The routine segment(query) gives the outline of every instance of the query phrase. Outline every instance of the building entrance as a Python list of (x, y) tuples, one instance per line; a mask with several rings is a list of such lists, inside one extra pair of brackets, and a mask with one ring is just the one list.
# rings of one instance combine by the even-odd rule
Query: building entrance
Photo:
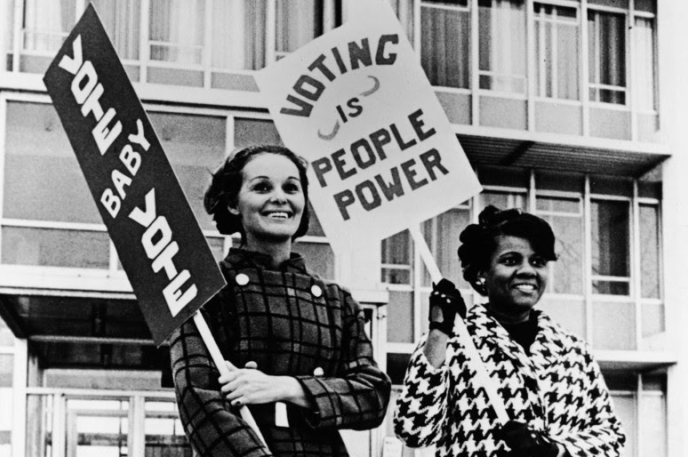
[(172, 395), (162, 395), (154, 393), (130, 393), (126, 394), (89, 391), (55, 391), (29, 394), (29, 404), (33, 406), (27, 445), (34, 450), (29, 455), (59, 457), (192, 457), (192, 451), (185, 438)]

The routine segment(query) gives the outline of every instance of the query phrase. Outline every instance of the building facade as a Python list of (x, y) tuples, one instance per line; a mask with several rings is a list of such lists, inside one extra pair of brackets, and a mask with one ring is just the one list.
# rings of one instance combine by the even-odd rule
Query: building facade
[[(390, 0), (485, 191), (420, 226), (443, 274), (457, 283), (470, 304), (480, 300), (462, 278), (457, 258), (458, 234), (487, 205), (523, 208), (548, 220), (556, 231), (559, 260), (551, 265), (548, 290), (540, 306), (564, 326), (587, 339), (599, 361), (628, 436), (626, 457), (685, 456), (686, 397), (685, 312), (688, 222), (685, 146), (688, 140), (683, 124), (688, 98), (681, 75), (688, 76), (681, 46), (687, 37), (679, 18), (688, 14), (688, 6), (668, 0)], [(350, 18), (350, 0), (1, 0), (0, 9), (0, 317), (0, 457), (133, 456), (191, 455), (176, 415), (172, 390), (167, 386), (165, 351), (156, 349), (42, 81), (43, 73), (87, 5), (93, 2), (136, 89), (216, 257), (221, 259), (233, 240), (220, 236), (202, 209), (202, 197), (210, 173), (232, 149), (249, 144), (281, 141), (259, 94), (252, 74)], [(350, 287), (365, 306), (378, 360), (392, 378), (397, 393), (414, 344), (425, 330), (430, 279), (409, 234), (405, 231), (380, 242), (364, 241), (336, 257), (315, 215), (309, 231), (296, 245), (313, 269)], [(390, 421), (361, 440), (351, 435), (352, 455), (380, 456), (385, 438), (393, 436)]]

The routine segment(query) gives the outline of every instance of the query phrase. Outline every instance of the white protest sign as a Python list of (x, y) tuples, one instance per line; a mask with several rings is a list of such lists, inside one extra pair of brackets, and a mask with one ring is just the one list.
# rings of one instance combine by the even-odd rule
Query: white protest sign
[(285, 145), (309, 161), (310, 199), (335, 253), (348, 249), (362, 237), (382, 239), (444, 212), (480, 191), (480, 186), (441, 106), (419, 63), (418, 59), (392, 10), (384, 2), (370, 1), (342, 26), (322, 36), (256, 74), (257, 83)]

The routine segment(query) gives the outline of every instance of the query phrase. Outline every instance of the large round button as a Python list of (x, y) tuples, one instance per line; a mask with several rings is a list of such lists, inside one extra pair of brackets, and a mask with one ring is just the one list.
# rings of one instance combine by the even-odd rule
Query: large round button
[(249, 278), (246, 274), (242, 273), (241, 273), (237, 275), (235, 279), (236, 283), (240, 286), (244, 286), (249, 283)]
[(321, 287), (317, 285), (313, 285), (311, 288), (311, 292), (314, 297), (318, 297), (322, 296), (323, 291), (322, 291)]

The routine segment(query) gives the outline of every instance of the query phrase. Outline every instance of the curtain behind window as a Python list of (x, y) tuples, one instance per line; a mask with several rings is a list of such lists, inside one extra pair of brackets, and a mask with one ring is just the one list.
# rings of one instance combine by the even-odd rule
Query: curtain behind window
[(414, 13), (413, 0), (388, 0), (397, 16), (402, 27), (406, 33), (408, 38), (413, 46), (414, 40)]
[(422, 65), (432, 85), (456, 88), (469, 88), (470, 76), (470, 48), (469, 44), (470, 28), (470, 10), (463, 9), (438, 8), (422, 5), (421, 10), (421, 59)]
[(205, 0), (150, 0), (150, 29), (149, 38), (152, 42), (150, 52), (151, 60), (179, 63), (183, 64), (198, 65), (202, 64), (202, 58), (204, 39)]
[(594, 11), (590, 11), (588, 15), (589, 39), (589, 66), (590, 96), (592, 101), (620, 104), (625, 104), (626, 72), (625, 16), (621, 14), (614, 14)]
[(233, 0), (231, 1), (214, 1), (213, 6), (212, 55), (212, 66), (219, 69), (244, 70), (256, 70), (265, 67), (266, 5), (266, 0)]
[(592, 201), (591, 206), (592, 252), (592, 276), (614, 277), (619, 279), (609, 279), (593, 280), (593, 287), (594, 293), (602, 294), (623, 295), (629, 295), (629, 284), (626, 278), (630, 278), (630, 248), (629, 203), (622, 201)]
[(579, 99), (578, 86), (579, 63), (578, 50), (578, 35), (577, 10), (573, 8), (562, 7), (540, 4), (535, 4), (535, 34), (537, 57), (538, 96), (544, 97), (575, 100)]
[(281, 57), (288, 53), (292, 52), (322, 34), (322, 21), (321, 2), (313, 0), (281, 0), (276, 3), (276, 39), (275, 48), (277, 56)]
[(24, 26), (24, 49), (30, 51), (57, 51), (65, 38), (76, 22), (76, 0), (27, 0), (25, 7)]
[(480, 89), (519, 93), (525, 94), (526, 90), (526, 26), (525, 7), (522, 0), (479, 0), (479, 21), (480, 31), (479, 35)]
[(93, 4), (120, 58), (130, 60), (139, 60), (140, 25), (140, 5), (138, 1), (134, 0), (121, 0), (117, 1), (99, 0), (91, 0), (88, 2)]
[(14, 32), (15, 28), (14, 23), (14, 5), (13, 0), (0, 3), (0, 30), (4, 31), (0, 33), (0, 63), (0, 71), (6, 70), (11, 71), (12, 69), (12, 62), (11, 55), (13, 52)]
[(635, 20), (635, 26), (633, 30), (633, 43), (635, 51), (634, 76), (633, 84), (634, 88), (634, 104), (637, 109), (651, 111), (656, 109), (655, 100), (655, 52), (653, 19), (636, 17)]

